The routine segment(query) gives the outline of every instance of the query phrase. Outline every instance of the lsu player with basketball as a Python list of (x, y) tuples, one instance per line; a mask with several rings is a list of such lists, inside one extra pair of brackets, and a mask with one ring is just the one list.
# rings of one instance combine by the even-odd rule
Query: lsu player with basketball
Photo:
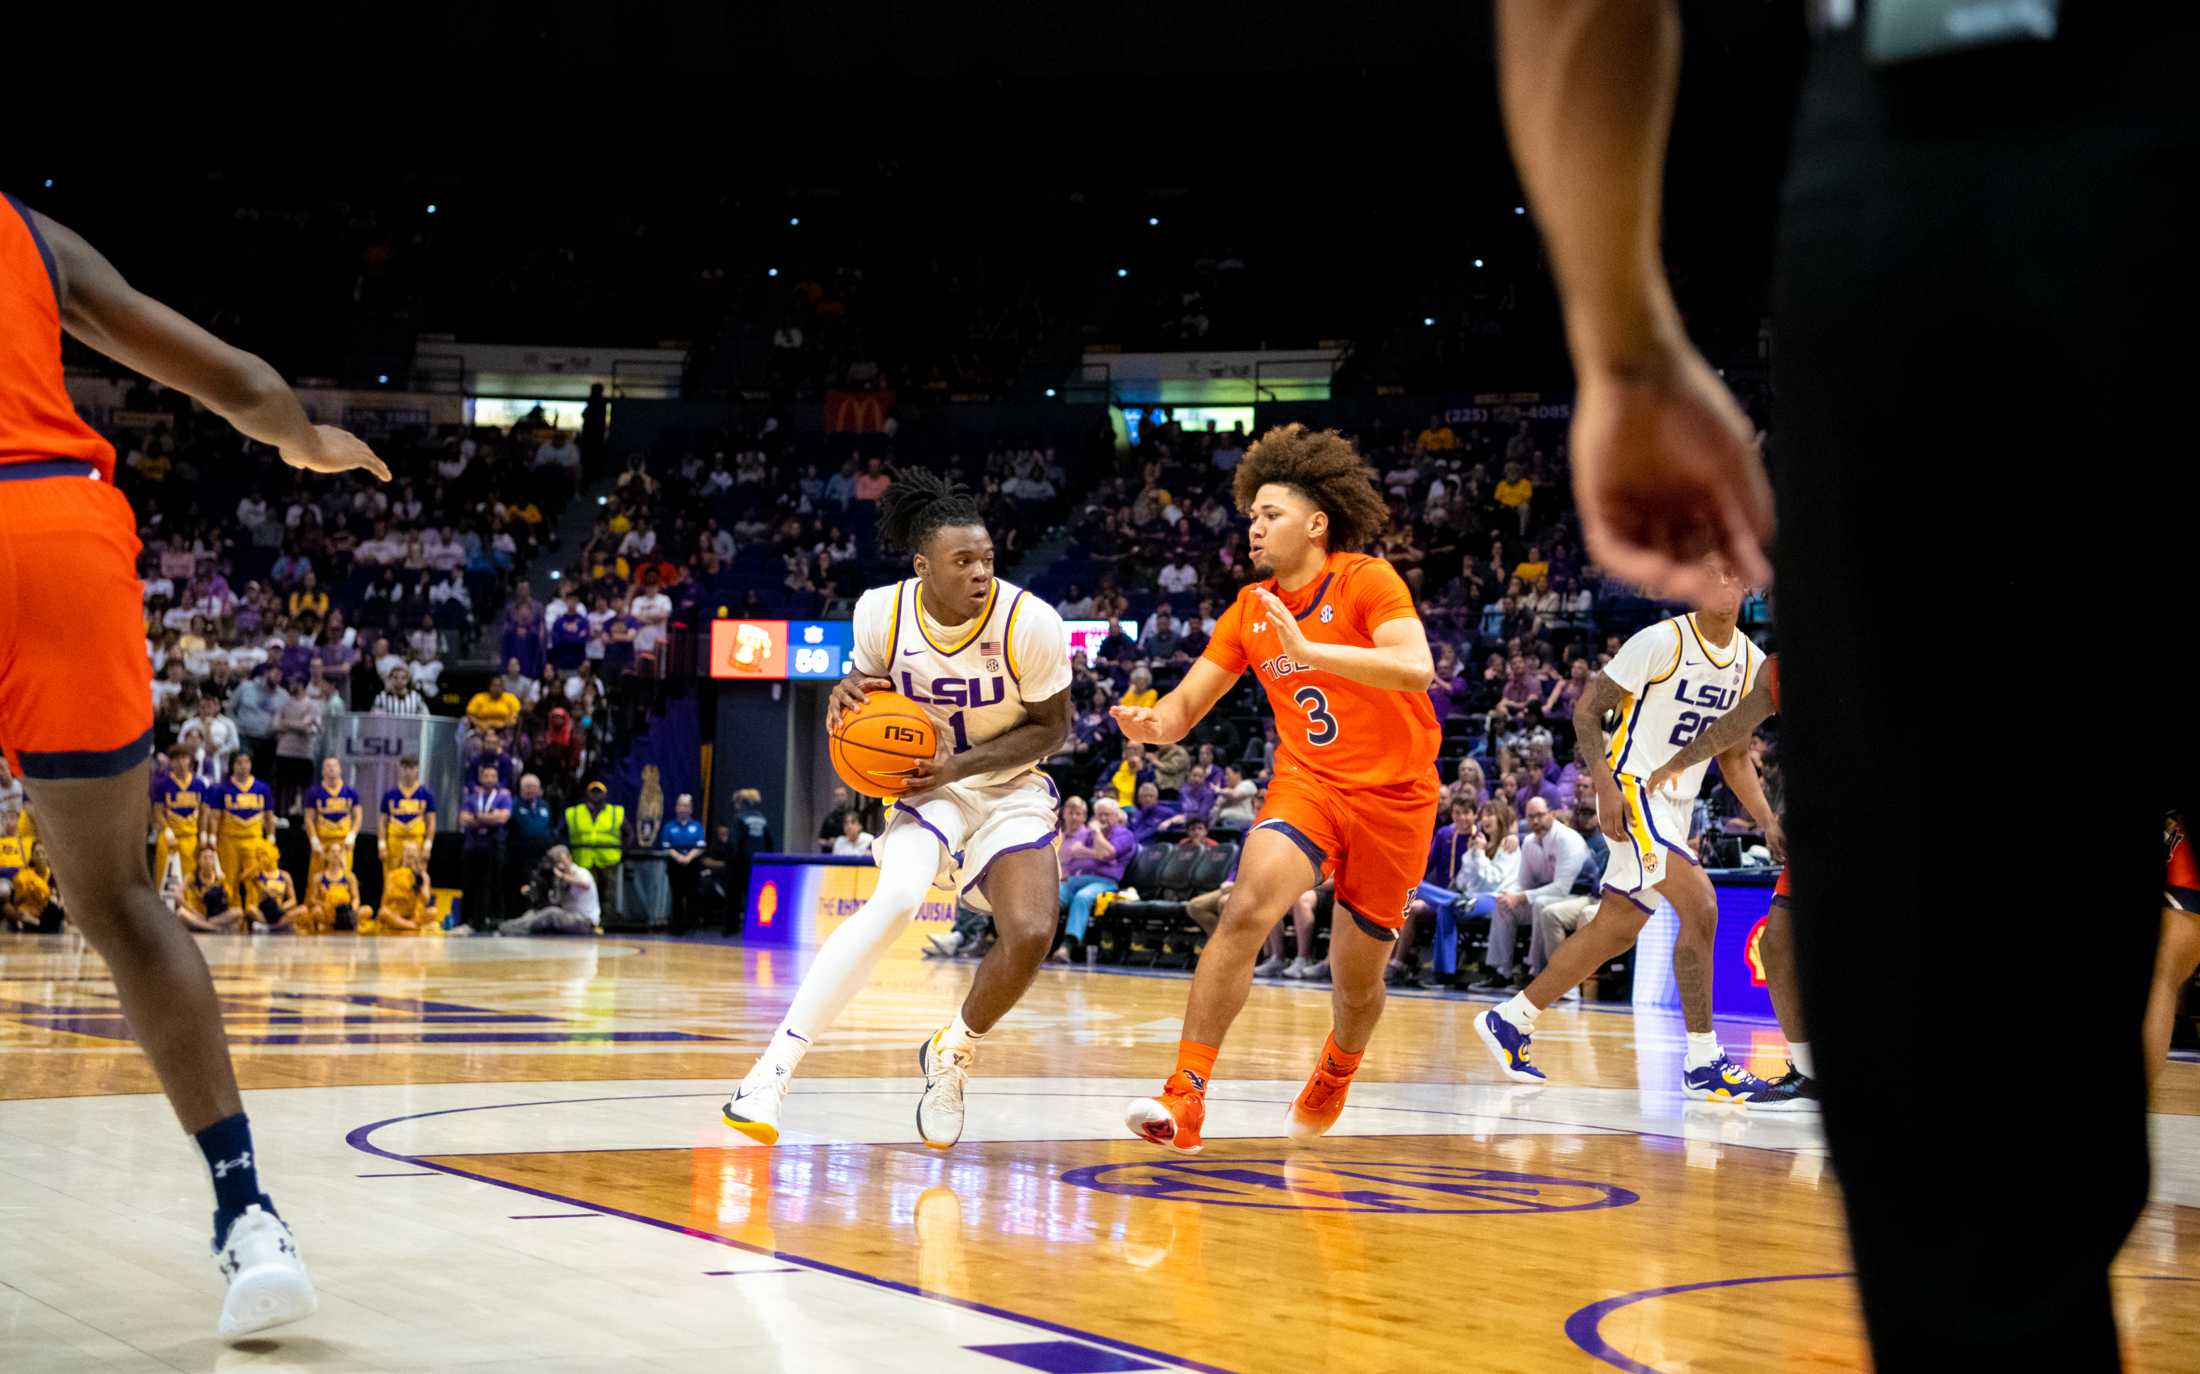
[[(1769, 992), (1781, 1029), (1789, 1044), (1788, 1071), (1769, 1085), (1776, 1097), (1758, 1105), (1777, 1106), (1782, 1098), (1813, 1104), (1820, 1099), (1814, 1062), (1805, 1032), (1796, 967), (1789, 870), (1781, 868), (1759, 946)], [(1754, 687), (1734, 708), (1700, 733), (1682, 750), (1650, 774), (1645, 787), (1652, 796), (1670, 792), (1682, 775), (1717, 757), (1725, 777), (1747, 761), (1747, 747), (1758, 726), (1779, 710), (1779, 657), (1768, 655)], [(1778, 824), (1766, 828), (1766, 840), (1775, 862), (1786, 863), (1785, 833)]]
[(0, 644), (66, 643), (67, 653), (13, 653), (0, 660), (0, 742), (38, 812), (71, 922), (106, 960), (134, 1035), (151, 1060), (181, 1124), (206, 1157), (215, 1195), (214, 1246), (229, 1285), (218, 1329), (229, 1340), (304, 1317), (317, 1302), (292, 1236), (259, 1186), (256, 1151), (240, 1101), (211, 979), (195, 944), (162, 903), (143, 858), (149, 822), (152, 715), (135, 516), (113, 484), (113, 448), (76, 415), (63, 384), (62, 333), (204, 405), (293, 467), (327, 474), (361, 470), (387, 481), (389, 471), (362, 442), (337, 428), (312, 424), (297, 397), (265, 361), (229, 346), (133, 287), (81, 237), (8, 197), (0, 197), (0, 547)]
[(341, 761), (332, 755), (323, 761), (320, 780), (304, 794), (310, 856), (306, 881), (309, 889), (330, 862), (339, 862), (348, 869), (352, 866), (355, 841), (361, 827), (363, 809), (357, 792), (345, 782)]
[[(1756, 688), (1765, 655), (1736, 626), (1744, 587), (1723, 562), (1713, 559), (1707, 589), (1693, 612), (1656, 622), (1630, 638), (1576, 704), (1576, 754), (1595, 783), (1600, 824), (1611, 846), (1596, 915), (1558, 948), (1540, 975), (1507, 1002), (1475, 1019), (1476, 1031), (1509, 1079), (1538, 1084), (1547, 1078), (1531, 1059), (1530, 1038), (1536, 1019), (1556, 998), (1633, 945), (1660, 895), (1674, 906), (1680, 922), (1672, 959), (1687, 1031), (1682, 1090), (1689, 1097), (1785, 1109), (1805, 1104), (1728, 1059), (1713, 1030), (1711, 977), (1718, 900), (1708, 878), (1684, 847), (1706, 763), (1677, 774), (1669, 790), (1652, 792), (1645, 780)], [(1779, 829), (1748, 755), (1745, 740), (1719, 756), (1724, 779), (1748, 812), (1769, 835)], [(1617, 711), (1620, 724), (1605, 747), (1602, 722), (1607, 711)]]
[(954, 886), (964, 903), (993, 915), (998, 934), (956, 1015), (917, 1050), (925, 1085), (916, 1111), (920, 1135), (933, 1148), (950, 1148), (962, 1132), (964, 1083), (982, 1038), (1020, 999), (1051, 949), (1059, 911), (1055, 789), (1036, 765), (1059, 748), (1070, 727), (1070, 672), (1066, 631), (1055, 607), (994, 576), (994, 547), (975, 501), (964, 488), (923, 469), (902, 469), (878, 503), (881, 541), (911, 554), (914, 578), (863, 593), (854, 612), (854, 670), (834, 687), (826, 724), (831, 732), (875, 690), (896, 690), (926, 712), (939, 738), (934, 757), (916, 760), (872, 854), (880, 870), (874, 895), (821, 946), (770, 1046), (723, 1107), (726, 1124), (764, 1144), (778, 1140), (782, 1100), (804, 1053), (864, 985), (877, 961), (916, 914), (931, 885)]
[(240, 749), (230, 757), (230, 777), (208, 791), (201, 809), (202, 843), (215, 846), (224, 872), (233, 881), (232, 899), (243, 906), (247, 890), (245, 883), (249, 863), (248, 846), (264, 840), (272, 849), (274, 816), (272, 794), (266, 782), (252, 777), (253, 760), (249, 751)]
[(1335, 1122), (1385, 1003), (1385, 972), (1431, 844), (1440, 790), (1434, 766), (1441, 734), (1426, 689), (1435, 673), (1426, 635), (1404, 581), (1387, 561), (1359, 552), (1384, 530), (1388, 512), (1371, 470), (1344, 436), (1293, 424), (1269, 430), (1247, 451), (1233, 478), (1237, 504), (1250, 518), (1250, 561), (1265, 578), (1242, 589), (1180, 684), (1152, 707), (1113, 707), (1113, 716), (1128, 739), (1163, 745), (1182, 739), (1251, 667), (1268, 697), (1278, 728), (1275, 776), (1241, 853), (1237, 880), (1195, 971), (1175, 1070), (1158, 1096), (1131, 1102), (1125, 1120), (1133, 1133), (1186, 1154), (1200, 1150), (1205, 1095), (1223, 1036), (1246, 1001), (1260, 944), (1301, 893), (1332, 877), (1338, 912), (1330, 948), (1334, 1024), (1305, 1088), (1289, 1109), (1288, 1131), (1300, 1142), (1320, 1136)]
[(170, 861), (176, 862), (185, 876), (195, 871), (203, 793), (195, 768), (194, 753), (188, 744), (180, 742), (171, 745), (166, 756), (167, 768), (153, 779), (152, 808), (156, 832), (153, 871), (157, 881), (165, 881)]
[(379, 856), (384, 869), (396, 867), (407, 843), (418, 845), (424, 863), (431, 856), (437, 816), (437, 803), (434, 793), (420, 782), (418, 757), (406, 754), (399, 760), (399, 784), (384, 791), (380, 804)]

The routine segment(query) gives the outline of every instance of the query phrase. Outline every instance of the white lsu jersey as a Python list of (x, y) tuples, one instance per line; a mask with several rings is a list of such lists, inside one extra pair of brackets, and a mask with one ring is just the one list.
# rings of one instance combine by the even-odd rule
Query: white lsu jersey
[[(1717, 653), (1705, 643), (1692, 613), (1653, 624), (1632, 636), (1603, 671), (1628, 693), (1620, 708), (1620, 723), (1610, 742), (1606, 761), (1623, 778), (1646, 779), (1750, 692), (1765, 658), (1762, 649), (1737, 630)], [(1677, 802), (1692, 802), (1699, 793), (1709, 761), (1681, 773), (1665, 796)]]
[[(853, 612), (854, 666), (864, 674), (892, 680), (897, 690), (924, 709), (957, 753), (981, 744), (1026, 721), (1026, 703), (1046, 700), (1068, 689), (1072, 679), (1066, 630), (1057, 609), (1014, 585), (996, 578), (983, 612), (960, 626), (942, 627), (922, 608), (918, 579), (865, 591)], [(968, 787), (986, 787), (1020, 778), (1036, 770), (1035, 763), (960, 779)]]

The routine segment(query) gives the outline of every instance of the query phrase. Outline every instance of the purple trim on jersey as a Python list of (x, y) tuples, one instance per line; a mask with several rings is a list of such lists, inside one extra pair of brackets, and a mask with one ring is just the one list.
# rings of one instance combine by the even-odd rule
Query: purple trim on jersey
[[(1021, 851), (1053, 846), (1058, 842), (1059, 834), (1051, 831), (1042, 839), (1006, 847), (991, 856), (977, 875), (958, 890), (958, 902), (974, 888), (983, 891), (982, 886), (994, 863), (1005, 855)], [(1059, 881), (1059, 857), (1057, 853), (1057, 881)]]
[[(963, 862), (964, 852), (954, 848), (942, 832), (913, 807), (897, 806), (897, 813), (905, 814), (933, 835), (940, 843), (944, 852), (950, 856), (955, 867), (959, 868)], [(884, 845), (878, 844), (873, 847), (874, 866), (882, 866), (881, 852)]]
[(1251, 829), (1273, 829), (1282, 834), (1300, 848), (1315, 866), (1318, 875), (1326, 865), (1326, 855), (1322, 849), (1294, 825), (1281, 819), (1270, 819), (1257, 822)]
[(1646, 914), (1655, 914), (1655, 907), (1645, 904), (1632, 892), (1619, 888), (1615, 885), (1606, 884), (1602, 888), (1603, 893), (1615, 893), (1620, 895)]
[(12, 482), (62, 476), (99, 479), (101, 470), (89, 460), (50, 458), (0, 466), (0, 482)]
[(1021, 588), (1010, 605), (1004, 624), (1004, 632), (1002, 644), (1003, 651), (1002, 658), (1011, 678), (1020, 689), (1021, 679), (1014, 662), (1013, 648), (1009, 638), (1013, 633), (1017, 608), (1027, 592)]
[(1624, 766), (1637, 739), (1637, 726), (1647, 699), (1647, 693), (1651, 684), (1646, 684), (1642, 693), (1638, 694), (1634, 709), (1627, 724), (1627, 741), (1618, 760), (1613, 767), (1612, 772), (1617, 773), (1624, 771)]
[[(4, 197), (20, 216), (43, 262), (57, 310), (62, 309), (61, 286), (56, 259), (29, 209), (10, 193)], [(79, 773), (68, 776), (87, 776)]]
[(901, 614), (902, 596), (906, 581), (896, 583), (894, 593), (892, 615), (892, 627), (886, 661), (881, 671), (882, 676), (891, 673), (898, 648), (899, 632), (901, 625)]
[[(1335, 573), (1325, 573), (1314, 598), (1305, 609), (1295, 614), (1295, 619), (1302, 621), (1320, 607)], [(1274, 578), (1269, 578), (1267, 588), (1281, 600), (1284, 594)]]
[(120, 776), (150, 759), (154, 740), (152, 727), (129, 743), (112, 750), (98, 751), (18, 751), (22, 777), (37, 780), (102, 779)]
[(1371, 937), (1386, 943), (1396, 943), (1400, 938), (1400, 929), (1383, 926), (1338, 897), (1335, 905), (1342, 907), (1350, 916), (1354, 924)]

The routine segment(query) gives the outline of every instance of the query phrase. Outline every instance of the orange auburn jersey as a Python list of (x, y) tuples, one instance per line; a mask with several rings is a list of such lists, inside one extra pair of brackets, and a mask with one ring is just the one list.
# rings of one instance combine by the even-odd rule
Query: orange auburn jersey
[(1373, 648), (1373, 631), (1384, 623), (1416, 616), (1409, 588), (1388, 562), (1362, 553), (1330, 553), (1313, 581), (1287, 594), (1271, 579), (1245, 587), (1218, 620), (1202, 656), (1235, 676), (1252, 667), (1277, 719), (1280, 759), (1338, 788), (1396, 786), (1432, 772), (1442, 736), (1427, 692), (1375, 688), (1296, 663), (1283, 654), (1279, 633), (1254, 595), (1254, 587), (1266, 587), (1297, 617), (1302, 635), (1311, 642)]
[(64, 385), (59, 276), (53, 254), (27, 208), (11, 196), (0, 198), (0, 465), (62, 458), (89, 461), (105, 481), (113, 481), (114, 448), (77, 414)]

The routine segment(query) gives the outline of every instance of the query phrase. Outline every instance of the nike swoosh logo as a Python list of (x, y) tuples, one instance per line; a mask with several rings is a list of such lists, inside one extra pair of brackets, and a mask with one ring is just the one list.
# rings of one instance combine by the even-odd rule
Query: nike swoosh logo
[(903, 651), (901, 656), (906, 657), (919, 655), (923, 653), (923, 650)]

